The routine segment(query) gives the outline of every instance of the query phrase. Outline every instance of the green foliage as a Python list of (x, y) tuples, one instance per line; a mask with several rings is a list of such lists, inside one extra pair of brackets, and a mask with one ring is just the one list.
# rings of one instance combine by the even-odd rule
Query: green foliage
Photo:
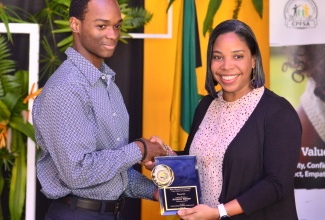
[[(33, 126), (29, 123), (23, 115), (27, 110), (28, 105), (23, 103), (23, 99), (28, 93), (28, 71), (15, 71), (14, 61), (9, 59), (10, 53), (8, 47), (8, 42), (3, 35), (0, 39), (0, 121), (0, 167), (3, 168), (10, 178), (8, 183), (9, 185), (9, 207), (11, 219), (21, 219), (25, 202), (25, 194), (27, 166), (26, 161), (26, 150), (27, 146), (26, 141), (26, 137), (28, 137), (35, 141)], [(3, 175), (0, 175), (0, 194), (2, 194), (3, 187), (6, 182)], [(0, 210), (0, 218), (2, 217), (1, 208)]]
[(169, 9), (175, 0), (169, 0), (168, 6), (166, 12), (167, 13)]
[(260, 18), (262, 18), (263, 12), (263, 0), (252, 0), (254, 6), (256, 10), (259, 14)]
[[(210, 33), (213, 29), (212, 24), (213, 26), (213, 20), (222, 2), (222, 0), (210, 0), (208, 6), (205, 18), (203, 24), (203, 35), (204, 37), (208, 31)], [(263, 12), (263, 0), (252, 0), (254, 7), (258, 13), (261, 18), (262, 18)], [(233, 16), (232, 17), (233, 19), (237, 19), (239, 11), (241, 6), (242, 0), (235, 0), (236, 2), (236, 6), (233, 12)], [(170, 7), (175, 0), (170, 0), (167, 8), (167, 12)]]
[(204, 18), (203, 29), (203, 33), (204, 37), (207, 31), (211, 32), (213, 28), (212, 27), (213, 23), (213, 19), (216, 13), (219, 8), (222, 1), (223, 0), (210, 0), (208, 7), (208, 8), (205, 19)]
[(9, 40), (12, 42), (12, 38), (9, 27), (8, 23), (13, 22), (19, 23), (23, 22), (20, 15), (23, 14), (27, 14), (25, 15), (29, 16), (29, 14), (17, 7), (13, 6), (7, 6), (2, 4), (2, 2), (0, 2), (0, 22), (1, 20), (4, 24), (7, 30), (7, 35)]
[[(222, 3), (222, 0), (210, 0), (209, 4), (205, 18), (203, 26), (203, 36), (204, 34), (204, 37), (207, 32), (211, 32), (213, 28), (212, 29), (213, 20), (221, 3)], [(263, 10), (263, 0), (252, 0), (254, 6), (260, 17), (262, 18)], [(242, 0), (236, 0), (236, 6), (233, 12), (233, 16), (232, 17), (233, 19), (237, 19), (239, 11), (241, 6)]]

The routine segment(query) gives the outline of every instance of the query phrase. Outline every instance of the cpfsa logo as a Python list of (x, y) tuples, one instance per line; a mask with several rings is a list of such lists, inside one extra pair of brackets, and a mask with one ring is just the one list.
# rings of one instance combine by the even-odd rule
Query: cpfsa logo
[(290, 28), (296, 28), (300, 29), (311, 28), (315, 28), (317, 24), (317, 8), (315, 4), (312, 0), (289, 0), (286, 5), (285, 8), (284, 14), (286, 22), (286, 26)]

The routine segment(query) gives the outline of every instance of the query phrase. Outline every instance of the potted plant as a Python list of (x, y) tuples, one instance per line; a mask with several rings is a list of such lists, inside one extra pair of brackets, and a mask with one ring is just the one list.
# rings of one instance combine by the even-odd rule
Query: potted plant
[[(0, 175), (0, 193), (5, 189), (10, 189), (9, 194), (9, 208), (12, 219), (19, 219), (23, 211), (25, 196), (26, 174), (27, 170), (26, 159), (26, 150), (27, 146), (26, 139), (28, 137), (35, 141), (34, 134), (34, 129), (27, 119), (28, 115), (28, 107), (24, 99), (27, 95), (28, 83), (28, 72), (24, 71), (19, 71), (15, 72), (14, 64), (13, 60), (8, 59), (9, 55), (10, 55), (6, 39), (2, 36), (0, 39), (0, 160), (2, 175)], [(0, 208), (0, 219), (2, 215), (2, 211)]]

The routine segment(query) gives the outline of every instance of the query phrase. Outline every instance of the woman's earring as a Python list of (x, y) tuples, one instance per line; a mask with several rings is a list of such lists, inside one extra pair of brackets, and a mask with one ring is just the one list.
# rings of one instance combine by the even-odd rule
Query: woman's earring
[(256, 68), (252, 68), (252, 78), (250, 82), (253, 87), (255, 88), (255, 82), (256, 72)]

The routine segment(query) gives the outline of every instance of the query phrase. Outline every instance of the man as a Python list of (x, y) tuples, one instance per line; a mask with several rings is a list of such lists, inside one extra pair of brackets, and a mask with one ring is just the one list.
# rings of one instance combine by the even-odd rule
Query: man
[(120, 91), (114, 82), (115, 74), (107, 65), (103, 63), (103, 58), (107, 58), (112, 56), (119, 39), (122, 20), (119, 6), (116, 0), (72, 0), (70, 7), (70, 25), (73, 35), (73, 47), (66, 50), (67, 59), (48, 80), (41, 93), (35, 100), (33, 108), (33, 121), (37, 142), (43, 152), (37, 162), (37, 175), (42, 187), (42, 191), (49, 199), (55, 199), (46, 215), (46, 219), (117, 219), (123, 204), (123, 196), (158, 200), (158, 196), (155, 185), (148, 179), (133, 169), (132, 166), (138, 162), (146, 163), (153, 160), (154, 156), (166, 155), (166, 152), (162, 146), (144, 139), (140, 139), (128, 144), (128, 137), (129, 117)]

